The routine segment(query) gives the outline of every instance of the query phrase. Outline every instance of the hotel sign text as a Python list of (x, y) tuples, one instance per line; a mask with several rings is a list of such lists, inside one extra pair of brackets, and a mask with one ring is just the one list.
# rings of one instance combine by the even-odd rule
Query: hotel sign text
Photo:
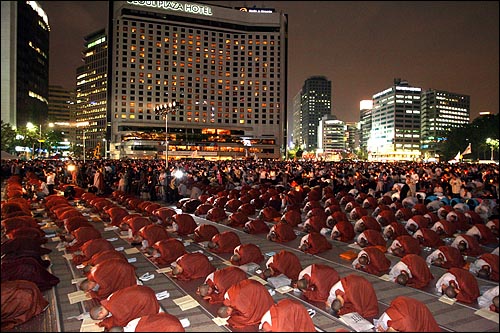
[(204, 5), (192, 3), (181, 3), (174, 1), (127, 1), (128, 4), (130, 4), (149, 7), (167, 9), (165, 10), (179, 11), (192, 14), (196, 14), (209, 16), (213, 16), (212, 8)]

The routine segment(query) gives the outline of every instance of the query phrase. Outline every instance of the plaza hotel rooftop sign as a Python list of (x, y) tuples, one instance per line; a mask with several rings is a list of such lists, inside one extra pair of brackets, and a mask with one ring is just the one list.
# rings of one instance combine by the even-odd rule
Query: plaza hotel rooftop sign
[(128, 4), (149, 7), (158, 8), (167, 10), (178, 11), (186, 13), (203, 15), (207, 16), (211, 16), (213, 15), (211, 7), (199, 4), (191, 3), (183, 3), (175, 1), (127, 1)]

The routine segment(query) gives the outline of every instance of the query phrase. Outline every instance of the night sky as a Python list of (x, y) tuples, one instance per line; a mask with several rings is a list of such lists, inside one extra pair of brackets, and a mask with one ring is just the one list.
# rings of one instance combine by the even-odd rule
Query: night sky
[[(278, 9), (287, 13), (289, 20), (289, 46), (288, 105), (290, 111), (292, 97), (297, 94), (306, 79), (311, 76), (322, 75), (332, 81), (332, 96), (333, 114), (343, 121), (359, 121), (359, 102), (391, 86), (395, 77), (405, 79), (412, 85), (426, 90), (430, 88), (471, 95), (471, 121), (484, 111), (498, 113), (499, 103), (499, 1), (358, 1), (205, 1), (205, 3), (222, 3), (226, 6), (240, 6)], [(81, 54), (84, 43), (83, 37), (105, 27), (107, 23), (108, 1), (38, 1), (49, 17), (50, 33), (50, 83), (74, 90), (76, 68), (82, 65)]]

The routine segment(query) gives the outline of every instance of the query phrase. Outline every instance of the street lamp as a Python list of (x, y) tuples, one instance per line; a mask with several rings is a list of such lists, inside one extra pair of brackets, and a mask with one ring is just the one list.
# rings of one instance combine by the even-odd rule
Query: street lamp
[(177, 112), (178, 110), (178, 106), (177, 106), (175, 101), (167, 103), (166, 103), (162, 105), (156, 106), (154, 110), (156, 115), (161, 115), (165, 117), (165, 149), (166, 165), (166, 169), (168, 169), (168, 114)]
[(84, 127), (83, 129), (82, 130), (83, 151), (83, 161), (85, 164), (86, 158), (86, 153), (85, 142), (86, 138), (85, 136), (86, 130), (85, 132), (85, 126), (88, 126), (89, 124), (89, 122), (88, 121), (84, 121), (82, 122), (76, 122), (76, 127)]
[(499, 141), (500, 140), (496, 139), (487, 138), (486, 140), (486, 144), (490, 146), (491, 152), (491, 159), (493, 162), (494, 158), (494, 151), (495, 147), (497, 150), (499, 146)]
[(103, 148), (104, 151), (103, 156), (105, 160), (107, 157), (107, 142), (106, 138), (104, 138), (102, 139), (103, 143), (104, 149)]

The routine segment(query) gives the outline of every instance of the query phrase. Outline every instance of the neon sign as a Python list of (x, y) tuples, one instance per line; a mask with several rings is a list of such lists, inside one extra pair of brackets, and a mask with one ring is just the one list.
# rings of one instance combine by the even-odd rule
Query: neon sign
[(127, 1), (128, 4), (157, 8), (165, 9), (166, 10), (179, 11), (192, 14), (196, 14), (209, 16), (213, 16), (212, 8), (204, 5), (192, 3), (181, 3), (174, 1)]

